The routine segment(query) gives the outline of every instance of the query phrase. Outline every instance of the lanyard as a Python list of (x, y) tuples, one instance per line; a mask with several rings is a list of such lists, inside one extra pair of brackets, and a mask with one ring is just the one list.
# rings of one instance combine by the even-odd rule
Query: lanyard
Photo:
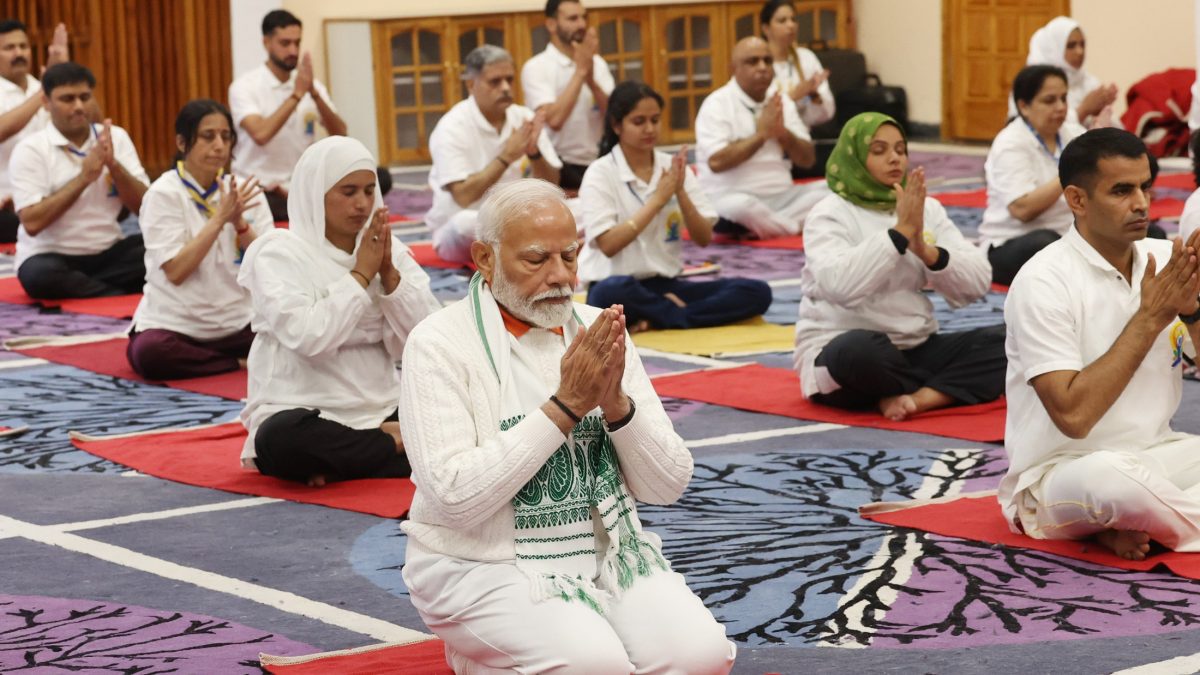
[[(80, 158), (86, 158), (87, 153), (72, 147), (69, 142), (66, 146), (63, 146), (66, 151), (70, 154)], [(89, 125), (93, 133), (93, 138), (98, 138), (98, 135), (95, 124)]]
[(199, 211), (206, 216), (212, 216), (213, 212), (213, 206), (210, 200), (211, 196), (217, 191), (219, 184), (219, 180), (223, 173), (223, 169), (218, 170), (217, 180), (214, 180), (207, 190), (202, 190), (196, 185), (183, 176), (183, 161), (177, 161), (176, 166), (176, 171), (177, 175), (187, 190), (189, 198), (193, 201)]
[(1062, 147), (1061, 136), (1059, 132), (1056, 132), (1056, 141), (1057, 153), (1051, 151), (1042, 137), (1026, 119), (1022, 118), (1027, 127), (1037, 140), (1045, 152), (1057, 163), (1061, 155)]

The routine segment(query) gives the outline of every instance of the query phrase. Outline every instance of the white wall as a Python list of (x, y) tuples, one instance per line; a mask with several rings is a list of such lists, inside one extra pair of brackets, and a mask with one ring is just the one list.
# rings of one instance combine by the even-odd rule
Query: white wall
[(857, 28), (857, 48), (864, 53), (868, 71), (878, 74), (884, 84), (904, 87), (907, 95), (910, 121), (933, 124), (941, 123), (942, 110), (942, 0), (853, 0), (853, 12)]
[[(379, 157), (374, 79), (371, 64), (373, 58), (370, 23), (366, 21), (339, 21), (325, 23), (326, 62), (328, 66), (328, 85), (333, 103), (347, 124), (348, 135), (361, 141), (375, 156)], [(317, 30), (306, 30), (306, 37)]]
[(269, 11), (281, 8), (282, 0), (230, 0), (233, 77), (236, 78), (265, 61), (265, 53), (262, 43), (261, 21)]

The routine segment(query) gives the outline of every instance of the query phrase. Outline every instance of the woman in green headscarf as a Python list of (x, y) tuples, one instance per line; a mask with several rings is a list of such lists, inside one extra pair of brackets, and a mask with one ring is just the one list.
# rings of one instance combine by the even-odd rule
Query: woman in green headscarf
[(1003, 394), (1006, 363), (1003, 325), (952, 334), (939, 334), (932, 304), (922, 291), (927, 285), (943, 295), (952, 307), (960, 307), (981, 298), (989, 289), (991, 270), (984, 253), (964, 239), (939, 202), (926, 196), (924, 169), (909, 171), (906, 139), (896, 120), (879, 113), (862, 113), (846, 123), (826, 167), (827, 182), (833, 193), (814, 207), (804, 229), (806, 264), (802, 274), (802, 292), (794, 357), (804, 395), (815, 402), (850, 409), (876, 409), (893, 421), (942, 406), (987, 402)]

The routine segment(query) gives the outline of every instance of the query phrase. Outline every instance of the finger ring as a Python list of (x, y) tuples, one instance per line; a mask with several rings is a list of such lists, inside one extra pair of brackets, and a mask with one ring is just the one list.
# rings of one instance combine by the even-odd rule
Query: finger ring
[(379, 239), (378, 235), (374, 235), (371, 240), (377, 242)]

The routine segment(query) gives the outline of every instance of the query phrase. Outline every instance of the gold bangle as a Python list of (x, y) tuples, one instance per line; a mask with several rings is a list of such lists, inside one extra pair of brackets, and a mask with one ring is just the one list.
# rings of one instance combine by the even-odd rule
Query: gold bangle
[(350, 272), (351, 276), (356, 275), (363, 280), (365, 285), (369, 285), (370, 281), (365, 275), (357, 271), (352, 269)]
[(624, 224), (628, 225), (632, 229), (636, 235), (640, 235), (641, 231), (637, 226), (633, 218), (629, 218)]

